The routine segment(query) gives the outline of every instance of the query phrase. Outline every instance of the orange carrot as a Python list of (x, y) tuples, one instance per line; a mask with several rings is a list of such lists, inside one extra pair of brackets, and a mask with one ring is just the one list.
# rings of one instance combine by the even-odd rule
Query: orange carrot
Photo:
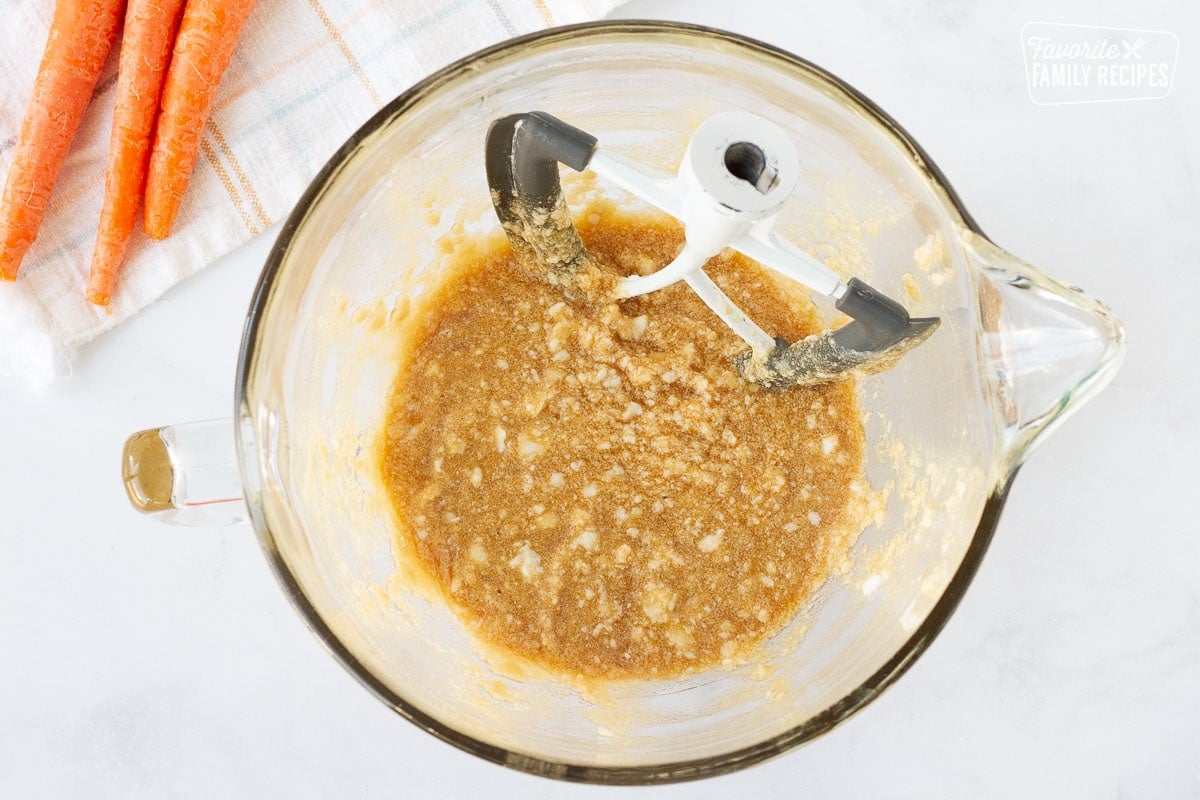
[(231, 59), (243, 27), (255, 4), (255, 0), (188, 0), (175, 44), (165, 86), (151, 155), (145, 195), (145, 229), (150, 236), (161, 239), (169, 234), (194, 167), (203, 132), (223, 74)]
[(0, 279), (15, 280), (22, 259), (36, 237), (57, 177), (86, 110), (119, 28), (126, 0), (59, 0), (55, 9), (46, 46), (20, 133), (0, 204)]
[(96, 305), (107, 306), (117, 283), (126, 247), (136, 224), (138, 208), (144, 188), (155, 120), (184, 0), (129, 0), (123, 32), (103, 207), (87, 287), (87, 299)]

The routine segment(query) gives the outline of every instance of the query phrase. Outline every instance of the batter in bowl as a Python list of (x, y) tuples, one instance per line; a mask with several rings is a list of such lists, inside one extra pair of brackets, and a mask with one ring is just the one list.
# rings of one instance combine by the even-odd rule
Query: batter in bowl
[[(559, 673), (602, 678), (671, 677), (743, 655), (789, 621), (847, 552), (862, 525), (857, 509), (864, 490), (862, 421), (853, 381), (770, 392), (739, 377), (731, 359), (746, 346), (683, 284), (620, 303), (551, 285), (518, 262), (505, 242), (465, 260), (423, 300), (392, 390), (380, 464), (399, 530), (454, 610), (482, 639)], [(604, 272), (646, 274), (668, 262), (682, 246), (682, 229), (672, 221), (621, 215), (610, 206), (595, 206), (576, 220), (582, 238)], [(770, 272), (728, 250), (705, 270), (750, 317), (793, 342), (824, 327), (811, 304), (777, 284)]]

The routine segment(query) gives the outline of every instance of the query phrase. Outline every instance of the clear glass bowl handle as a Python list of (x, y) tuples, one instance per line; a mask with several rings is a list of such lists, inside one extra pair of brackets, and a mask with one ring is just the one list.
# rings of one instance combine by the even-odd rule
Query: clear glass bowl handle
[(122, 462), (122, 477), (129, 500), (135, 509), (143, 513), (159, 515), (162, 520), (176, 525), (199, 526), (229, 525), (247, 520), (249, 515), (243, 496), (242, 485), (237, 465), (233, 420), (224, 419), (188, 423), (144, 430), (130, 436), (125, 444)]

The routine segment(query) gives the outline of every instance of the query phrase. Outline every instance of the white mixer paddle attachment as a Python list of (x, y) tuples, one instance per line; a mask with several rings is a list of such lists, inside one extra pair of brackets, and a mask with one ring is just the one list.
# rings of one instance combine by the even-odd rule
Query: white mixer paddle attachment
[[(891, 368), (901, 356), (927, 339), (939, 325), (938, 317), (911, 318), (904, 307), (855, 277), (845, 283), (824, 265), (774, 232), (773, 225), (798, 180), (799, 162), (793, 145), (782, 129), (767, 120), (745, 112), (725, 112), (707, 119), (693, 134), (676, 175), (657, 174), (600, 148), (596, 138), (541, 111), (503, 117), (490, 125), (486, 147), (486, 169), (497, 214), (517, 256), (545, 264), (552, 282), (565, 285), (590, 258), (571, 220), (560, 189), (559, 162), (579, 172), (586, 168), (683, 222), (686, 245), (673, 261), (650, 275), (625, 277), (616, 286), (618, 299), (647, 294), (682, 280), (750, 347), (734, 360), (742, 377), (772, 389), (823, 383), (853, 374), (870, 374)], [(728, 247), (834, 300), (836, 308), (853, 319), (850, 324), (791, 343), (768, 334), (739, 309), (703, 271), (704, 264)]]

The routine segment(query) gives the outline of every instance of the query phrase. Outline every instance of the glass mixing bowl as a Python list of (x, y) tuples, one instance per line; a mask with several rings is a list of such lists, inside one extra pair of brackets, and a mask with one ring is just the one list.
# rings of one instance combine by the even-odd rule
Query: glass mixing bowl
[[(134, 504), (184, 523), (249, 518), (285, 591), (327, 650), (382, 701), (424, 730), (475, 755), (528, 773), (596, 783), (655, 783), (716, 775), (753, 764), (821, 735), (873, 700), (911, 665), (943, 627), (980, 564), (1017, 468), (1039, 437), (1112, 375), (1122, 351), (1122, 329), (1102, 305), (1019, 261), (985, 239), (932, 162), (894, 121), (840, 80), (788, 53), (727, 33), (678, 24), (620, 21), (559, 29), (507, 42), (455, 63), (398, 97), (354, 135), (320, 173), (284, 226), (251, 304), (237, 379), (235, 422), (175, 426), (137, 434), (127, 447), (124, 477)], [(445, 604), (409, 582), (380, 480), (374, 451), (398, 357), (396, 325), (451, 260), (439, 245), (450, 231), (496, 232), (481, 153), (488, 122), (507, 113), (545, 110), (598, 136), (607, 149), (671, 173), (693, 128), (711, 113), (746, 109), (788, 130), (804, 162), (800, 187), (783, 212), (778, 229), (847, 278), (856, 274), (906, 304), (914, 315), (942, 317), (942, 329), (890, 371), (861, 382), (868, 439), (867, 475), (888, 497), (846, 564), (753, 662), (670, 680), (618, 682), (596, 696), (532, 674), (518, 676), (484, 655)]]

